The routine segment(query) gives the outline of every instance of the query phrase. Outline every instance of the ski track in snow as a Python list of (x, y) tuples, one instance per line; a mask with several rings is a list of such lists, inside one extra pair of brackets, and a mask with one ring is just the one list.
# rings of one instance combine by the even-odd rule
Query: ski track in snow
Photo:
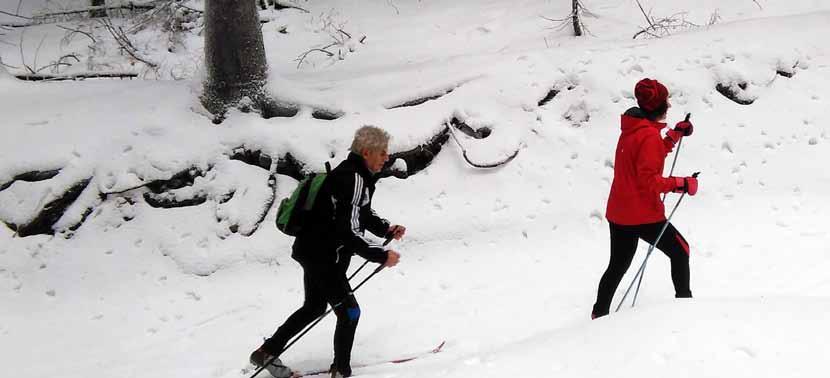
[[(363, 310), (354, 350), (354, 364), (386, 360), (426, 350), (447, 339), (443, 352), (399, 365), (379, 365), (355, 370), (359, 377), (734, 377), (817, 377), (825, 371), (824, 315), (830, 308), (827, 253), (828, 171), (830, 61), (826, 41), (830, 7), (821, 1), (755, 2), (699, 1), (693, 10), (679, 0), (648, 4), (655, 16), (684, 11), (690, 21), (704, 25), (717, 7), (721, 22), (658, 40), (631, 40), (643, 18), (634, 4), (598, 0), (587, 4), (598, 17), (585, 20), (594, 36), (575, 40), (538, 16), (561, 18), (569, 4), (544, 1), (374, 1), (355, 7), (347, 0), (303, 3), (313, 12), (262, 12), (272, 91), (304, 106), (296, 117), (264, 120), (253, 114), (232, 113), (222, 125), (213, 126), (198, 109), (199, 78), (181, 81), (96, 81), (30, 84), (12, 81), (0, 70), (0, 104), (5, 138), (0, 138), (0, 186), (24, 171), (63, 169), (54, 179), (33, 183), (19, 182), (0, 192), (0, 221), (26, 223), (50, 200), (80, 179), (93, 177), (87, 189), (58, 225), (69, 227), (89, 206), (95, 209), (70, 239), (42, 235), (20, 238), (0, 226), (0, 377), (244, 377), (249, 354), (302, 302), (301, 270), (290, 258), (291, 239), (275, 230), (273, 206), (258, 227), (253, 223), (270, 191), (267, 171), (226, 157), (239, 145), (277, 157), (289, 153), (319, 170), (344, 158), (355, 128), (368, 122), (386, 128), (393, 136), (391, 151), (407, 150), (429, 139), (455, 117), (475, 128), (489, 126), (492, 136), (478, 140), (456, 133), (473, 161), (498, 161), (519, 149), (518, 158), (498, 170), (475, 170), (464, 163), (458, 146), (450, 140), (429, 168), (406, 180), (381, 180), (374, 205), (379, 214), (408, 227), (407, 239), (392, 246), (404, 254), (400, 265), (378, 275), (356, 294)], [(605, 201), (612, 177), (619, 115), (633, 104), (633, 83), (645, 76), (665, 81), (672, 93), (671, 123), (691, 111), (696, 133), (683, 142), (676, 174), (702, 171), (699, 195), (685, 199), (673, 221), (692, 246), (692, 301), (673, 300), (668, 261), (659, 252), (650, 259), (637, 307), (596, 321), (588, 320), (597, 284), (609, 256)], [(206, 195), (205, 204), (169, 210), (150, 208), (138, 190), (99, 204), (98, 194), (121, 191), (195, 166), (209, 172), (176, 196)], [(333, 319), (327, 319), (282, 357), (295, 370), (313, 370), (330, 365)], [(341, 62), (315, 57), (297, 70), (293, 57), (330, 37), (318, 27), (328, 16), (352, 33), (367, 36), (366, 44), (353, 44)], [(61, 46), (62, 31), (48, 25), (25, 29), (23, 58), (32, 63), (35, 46), (43, 39), (41, 63), (73, 50), (89, 54), (81, 37)], [(165, 48), (151, 49), (149, 57), (186, 77), (199, 71), (200, 38), (190, 34), (181, 53), (167, 54)], [(715, 85), (745, 83), (752, 105), (739, 105), (716, 92)], [(102, 48), (94, 62), (116, 68), (130, 67), (115, 49)], [(331, 122), (311, 118), (312, 108), (340, 110), (345, 116)], [(4, 64), (20, 65), (19, 47), (0, 44)], [(276, 199), (289, 195), (297, 181), (278, 175)], [(157, 29), (135, 36), (147, 46), (162, 45)], [(646, 247), (642, 243), (616, 301), (641, 262)], [(414, 107), (389, 108), (424, 96), (444, 95)], [(23, 15), (38, 11), (45, 2), (25, 1)], [(0, 39), (19, 42), (22, 28), (15, 28)], [(560, 92), (546, 104), (536, 105), (553, 88)], [(249, 238), (229, 230), (232, 223), (253, 234)], [(18, 1), (2, 0), (0, 10), (15, 9)], [(795, 74), (789, 79), (775, 73), (786, 68)]]

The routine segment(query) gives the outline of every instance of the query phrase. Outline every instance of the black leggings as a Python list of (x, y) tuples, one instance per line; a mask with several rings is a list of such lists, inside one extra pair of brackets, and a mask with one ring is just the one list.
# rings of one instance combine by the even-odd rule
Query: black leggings
[[(603, 316), (608, 314), (613, 296), (620, 282), (630, 265), (636, 252), (639, 239), (643, 239), (652, 245), (666, 221), (657, 223), (628, 226), (609, 223), (611, 244), (609, 264), (599, 283), (597, 298), (592, 311), (594, 316)], [(670, 258), (671, 268), (671, 275), (675, 290), (675, 298), (688, 298), (692, 297), (689, 283), (690, 279), (689, 258), (690, 249), (688, 243), (672, 224), (669, 224), (656, 247)]]
[(278, 356), (290, 340), (312, 322), (325, 313), (328, 304), (334, 307), (334, 312), (337, 317), (337, 321), (334, 336), (334, 360), (333, 367), (347, 376), (351, 374), (350, 363), (350, 356), (356, 330), (360, 315), (360, 309), (345, 274), (337, 269), (321, 269), (301, 263), (304, 269), (304, 286), (305, 298), (302, 307), (295, 311), (277, 330), (272, 337), (266, 340), (263, 346), (265, 351), (272, 355)]

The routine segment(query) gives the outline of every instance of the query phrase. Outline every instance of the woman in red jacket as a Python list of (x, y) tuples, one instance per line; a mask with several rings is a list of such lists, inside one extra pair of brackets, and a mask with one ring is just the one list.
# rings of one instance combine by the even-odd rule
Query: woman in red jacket
[[(660, 194), (670, 192), (696, 194), (698, 182), (695, 177), (663, 177), (664, 161), (681, 137), (692, 135), (693, 126), (689, 121), (683, 121), (667, 132), (665, 137), (661, 137), (661, 130), (667, 126), (664, 122), (669, 106), (667, 87), (655, 80), (643, 79), (635, 85), (635, 94), (639, 107), (632, 107), (621, 116), (621, 133), (616, 150), (613, 181), (608, 199), (606, 217), (609, 222), (611, 244), (609, 264), (599, 283), (597, 299), (593, 307), (592, 318), (608, 315), (614, 293), (633, 259), (640, 238), (653, 244), (666, 221), (664, 205), (660, 198)], [(671, 273), (676, 298), (688, 298), (692, 296), (689, 285), (689, 244), (670, 223), (656, 247), (665, 253), (671, 260)]]

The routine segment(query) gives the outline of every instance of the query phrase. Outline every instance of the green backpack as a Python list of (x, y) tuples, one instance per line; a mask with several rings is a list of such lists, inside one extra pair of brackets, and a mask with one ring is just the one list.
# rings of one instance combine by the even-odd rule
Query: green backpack
[(281, 201), (277, 211), (276, 224), (277, 228), (284, 233), (290, 236), (297, 236), (301, 231), (309, 220), (317, 196), (330, 170), (330, 165), (326, 162), (326, 173), (312, 173), (300, 182), (290, 196)]

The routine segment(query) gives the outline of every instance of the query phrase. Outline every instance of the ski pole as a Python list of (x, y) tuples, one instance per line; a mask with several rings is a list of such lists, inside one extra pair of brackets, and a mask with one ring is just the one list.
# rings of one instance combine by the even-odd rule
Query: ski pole
[[(348, 277), (348, 280), (351, 281), (369, 262), (369, 260), (366, 260), (359, 268)], [(387, 236), (387, 237), (382, 245), (382, 246), (386, 246), (390, 243), (393, 238), (393, 236), (389, 235), (391, 236)]]
[[(671, 218), (672, 218), (686, 194), (685, 191), (679, 199), (662, 228), (654, 243), (650, 245), (646, 256), (641, 265), (627, 289), (623, 297), (614, 311), (618, 312), (627, 297), (635, 282), (638, 282), (636, 291), (632, 303), (632, 309), (635, 305), (639, 290), (645, 270), (647, 262), (650, 256), (670, 223)], [(700, 172), (696, 172), (691, 177), (697, 178)]]
[[(683, 137), (678, 141), (677, 148), (670, 171), (669, 176), (672, 176), (679, 154), (682, 144)], [(690, 120), (691, 113), (687, 113), (685, 119), (686, 123)], [(667, 194), (668, 193), (664, 193), (662, 198), (662, 202), (666, 202), (665, 201)]]
[[(307, 327), (283, 348), (278, 355), (273, 356), (254, 372), (249, 378), (254, 378), (268, 366), (272, 364), (275, 360), (298, 341), (313, 328), (338, 307), (342, 305), (345, 300), (344, 300), (334, 305)], [(356, 291), (370, 279), (378, 273), (385, 267), (382, 263), (368, 276), (363, 280), (351, 291), (350, 295)], [(387, 241), (383, 244), (386, 245), (391, 241), (391, 237), (386, 240)], [(356, 271), (352, 276), (357, 273)]]

